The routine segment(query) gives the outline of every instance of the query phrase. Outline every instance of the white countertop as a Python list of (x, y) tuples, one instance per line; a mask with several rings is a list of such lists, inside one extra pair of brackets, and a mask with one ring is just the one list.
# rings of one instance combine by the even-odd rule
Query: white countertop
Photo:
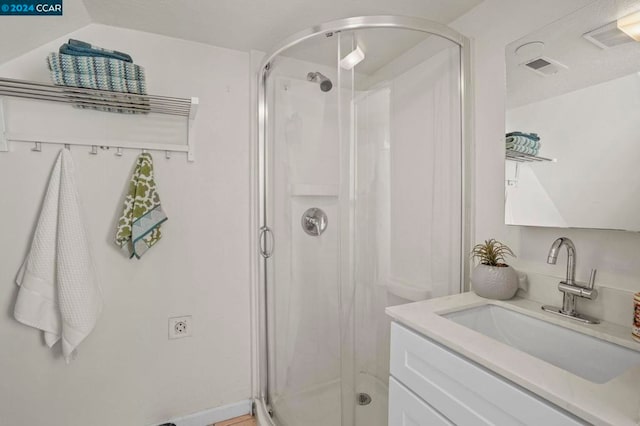
[(640, 350), (640, 345), (631, 336), (631, 328), (604, 322), (596, 325), (586, 325), (542, 311), (540, 304), (519, 297), (508, 301), (486, 300), (470, 292), (386, 308), (386, 312), (393, 320), (410, 328), (449, 348), (585, 420), (596, 425), (640, 425), (640, 366), (632, 368), (621, 375), (603, 384), (594, 383), (447, 319), (440, 315), (487, 304), (493, 304), (518, 312), (629, 348)]

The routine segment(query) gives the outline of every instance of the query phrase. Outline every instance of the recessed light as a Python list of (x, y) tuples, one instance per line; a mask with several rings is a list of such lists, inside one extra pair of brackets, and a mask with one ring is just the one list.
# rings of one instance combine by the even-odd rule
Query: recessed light
[(617, 20), (617, 26), (618, 28), (636, 41), (640, 41), (640, 10)]

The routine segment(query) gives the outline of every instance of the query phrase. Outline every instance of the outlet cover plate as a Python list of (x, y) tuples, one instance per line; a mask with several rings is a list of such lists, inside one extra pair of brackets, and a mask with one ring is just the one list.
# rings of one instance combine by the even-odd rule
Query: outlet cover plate
[(180, 317), (173, 317), (169, 318), (168, 323), (168, 335), (169, 339), (175, 339), (192, 336), (192, 331), (193, 327), (192, 322), (192, 316), (182, 316)]

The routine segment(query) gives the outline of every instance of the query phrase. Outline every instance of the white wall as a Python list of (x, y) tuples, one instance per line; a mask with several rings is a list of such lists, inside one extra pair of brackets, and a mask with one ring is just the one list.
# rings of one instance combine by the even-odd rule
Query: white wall
[(600, 275), (596, 285), (605, 286), (598, 300), (581, 304), (582, 308), (606, 319), (626, 325), (630, 323), (632, 302), (629, 291), (640, 291), (640, 266), (637, 259), (640, 248), (640, 235), (635, 233), (593, 230), (511, 227), (504, 226), (504, 145), (506, 84), (504, 58), (504, 49), (507, 44), (587, 4), (589, 0), (575, 0), (559, 2), (550, 0), (532, 2), (524, 0), (485, 0), (482, 4), (450, 25), (464, 34), (474, 38), (475, 120), (475, 241), (494, 237), (509, 243), (519, 257), (511, 264), (528, 273), (530, 284), (528, 297), (547, 303), (559, 303), (561, 296), (556, 287), (559, 278), (564, 278), (566, 267), (566, 255), (562, 254), (555, 266), (545, 264), (549, 247), (555, 238), (563, 235), (572, 238), (578, 247), (577, 279), (586, 280), (591, 267), (599, 267)]
[[(121, 211), (121, 201), (137, 152), (128, 150), (121, 159), (106, 151), (91, 157), (84, 148), (72, 148), (78, 183), (105, 300), (104, 311), (94, 332), (80, 345), (78, 359), (66, 366), (58, 349), (51, 351), (44, 346), (40, 333), (13, 320), (12, 311), (17, 288), (13, 280), (25, 254), (50, 170), (59, 147), (44, 146), (42, 153), (32, 153), (29, 145), (13, 144), (11, 153), (0, 153), (0, 191), (2, 195), (0, 229), (1, 337), (0, 368), (0, 425), (149, 425), (175, 417), (251, 397), (250, 378), (249, 294), (249, 54), (151, 34), (92, 24), (68, 36), (131, 53), (135, 60), (146, 67), (150, 93), (174, 96), (199, 96), (201, 105), (196, 123), (196, 163), (187, 163), (185, 156), (178, 154), (165, 161), (163, 153), (155, 154), (156, 175), (162, 202), (170, 220), (163, 225), (163, 239), (139, 261), (126, 259), (113, 243), (114, 222)], [(60, 39), (0, 67), (1, 76), (49, 81), (44, 56), (64, 41)], [(167, 337), (167, 317), (193, 315), (194, 337), (169, 341)], [(69, 108), (55, 118), (72, 125), (87, 113)], [(36, 113), (32, 118), (34, 132), (47, 131)], [(116, 122), (117, 117), (104, 112), (105, 122)]]
[(90, 23), (91, 19), (83, 0), (64, 0), (63, 5), (63, 16), (19, 16), (3, 17), (2, 22), (0, 42), (0, 64), (17, 57), (41, 45), (50, 41), (55, 37), (59, 37), (83, 27)]

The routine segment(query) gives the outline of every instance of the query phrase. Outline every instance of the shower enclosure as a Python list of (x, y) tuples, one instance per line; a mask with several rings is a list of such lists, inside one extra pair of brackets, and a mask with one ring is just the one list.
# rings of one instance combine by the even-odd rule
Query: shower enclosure
[(259, 242), (260, 394), (257, 402), (270, 412), (274, 424), (285, 426), (383, 426), (387, 424), (389, 322), (383, 311), (387, 306), (460, 292), (464, 287), (468, 251), (466, 203), (468, 145), (467, 141), (468, 41), (447, 27), (420, 19), (382, 16), (351, 18), (320, 25), (292, 37), (266, 57), (259, 73), (258, 115), (259, 125)]

